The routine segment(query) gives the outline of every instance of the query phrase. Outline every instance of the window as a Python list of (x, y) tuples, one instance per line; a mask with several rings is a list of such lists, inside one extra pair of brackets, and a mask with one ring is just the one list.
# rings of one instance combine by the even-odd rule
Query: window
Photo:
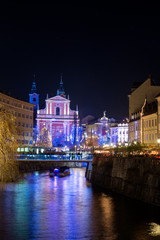
[(26, 115), (26, 119), (27, 118), (30, 116)]
[(30, 116), (30, 119), (32, 119), (32, 116)]
[(155, 119), (155, 126), (157, 126), (157, 119)]
[(58, 106), (56, 109), (56, 115), (60, 115), (60, 108)]
[(36, 100), (36, 98), (34, 96), (33, 99), (34, 103)]
[(151, 120), (149, 120), (149, 127), (151, 127)]
[(152, 128), (154, 125), (154, 120), (152, 120)]
[(32, 124), (30, 124), (30, 128), (32, 128)]
[(28, 128), (28, 124), (26, 124), (27, 129)]
[(148, 121), (146, 121), (146, 126), (148, 129)]
[(28, 136), (28, 132), (25, 132), (25, 136)]

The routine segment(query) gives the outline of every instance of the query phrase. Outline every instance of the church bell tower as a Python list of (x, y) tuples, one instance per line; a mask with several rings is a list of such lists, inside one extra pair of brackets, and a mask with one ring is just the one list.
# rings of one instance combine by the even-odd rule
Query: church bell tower
[(38, 111), (39, 105), (39, 94), (37, 92), (35, 78), (35, 74), (34, 76), (34, 80), (32, 85), (31, 92), (29, 95), (29, 103), (36, 105), (34, 107), (34, 117), (33, 115), (34, 119), (33, 118), (34, 122), (33, 120), (34, 123), (34, 128), (36, 124), (37, 109)]

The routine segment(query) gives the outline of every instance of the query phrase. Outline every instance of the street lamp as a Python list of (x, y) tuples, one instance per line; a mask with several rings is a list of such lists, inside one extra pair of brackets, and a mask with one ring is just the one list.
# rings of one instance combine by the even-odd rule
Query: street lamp
[(157, 139), (158, 147), (160, 143), (160, 139)]

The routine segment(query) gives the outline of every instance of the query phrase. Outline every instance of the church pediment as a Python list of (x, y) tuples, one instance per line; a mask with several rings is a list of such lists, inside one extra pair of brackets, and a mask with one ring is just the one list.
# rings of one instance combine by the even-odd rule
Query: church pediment
[(52, 97), (46, 100), (49, 101), (64, 101), (69, 102), (71, 101), (67, 99), (59, 95), (58, 96)]

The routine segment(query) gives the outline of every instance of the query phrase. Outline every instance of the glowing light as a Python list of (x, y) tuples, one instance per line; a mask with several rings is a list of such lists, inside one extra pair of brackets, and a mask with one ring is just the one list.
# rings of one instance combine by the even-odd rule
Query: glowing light
[(160, 143), (160, 139), (157, 139), (157, 143), (159, 144)]
[(160, 225), (159, 225), (155, 223), (150, 223), (150, 233), (149, 234), (153, 236), (159, 236), (160, 234)]

